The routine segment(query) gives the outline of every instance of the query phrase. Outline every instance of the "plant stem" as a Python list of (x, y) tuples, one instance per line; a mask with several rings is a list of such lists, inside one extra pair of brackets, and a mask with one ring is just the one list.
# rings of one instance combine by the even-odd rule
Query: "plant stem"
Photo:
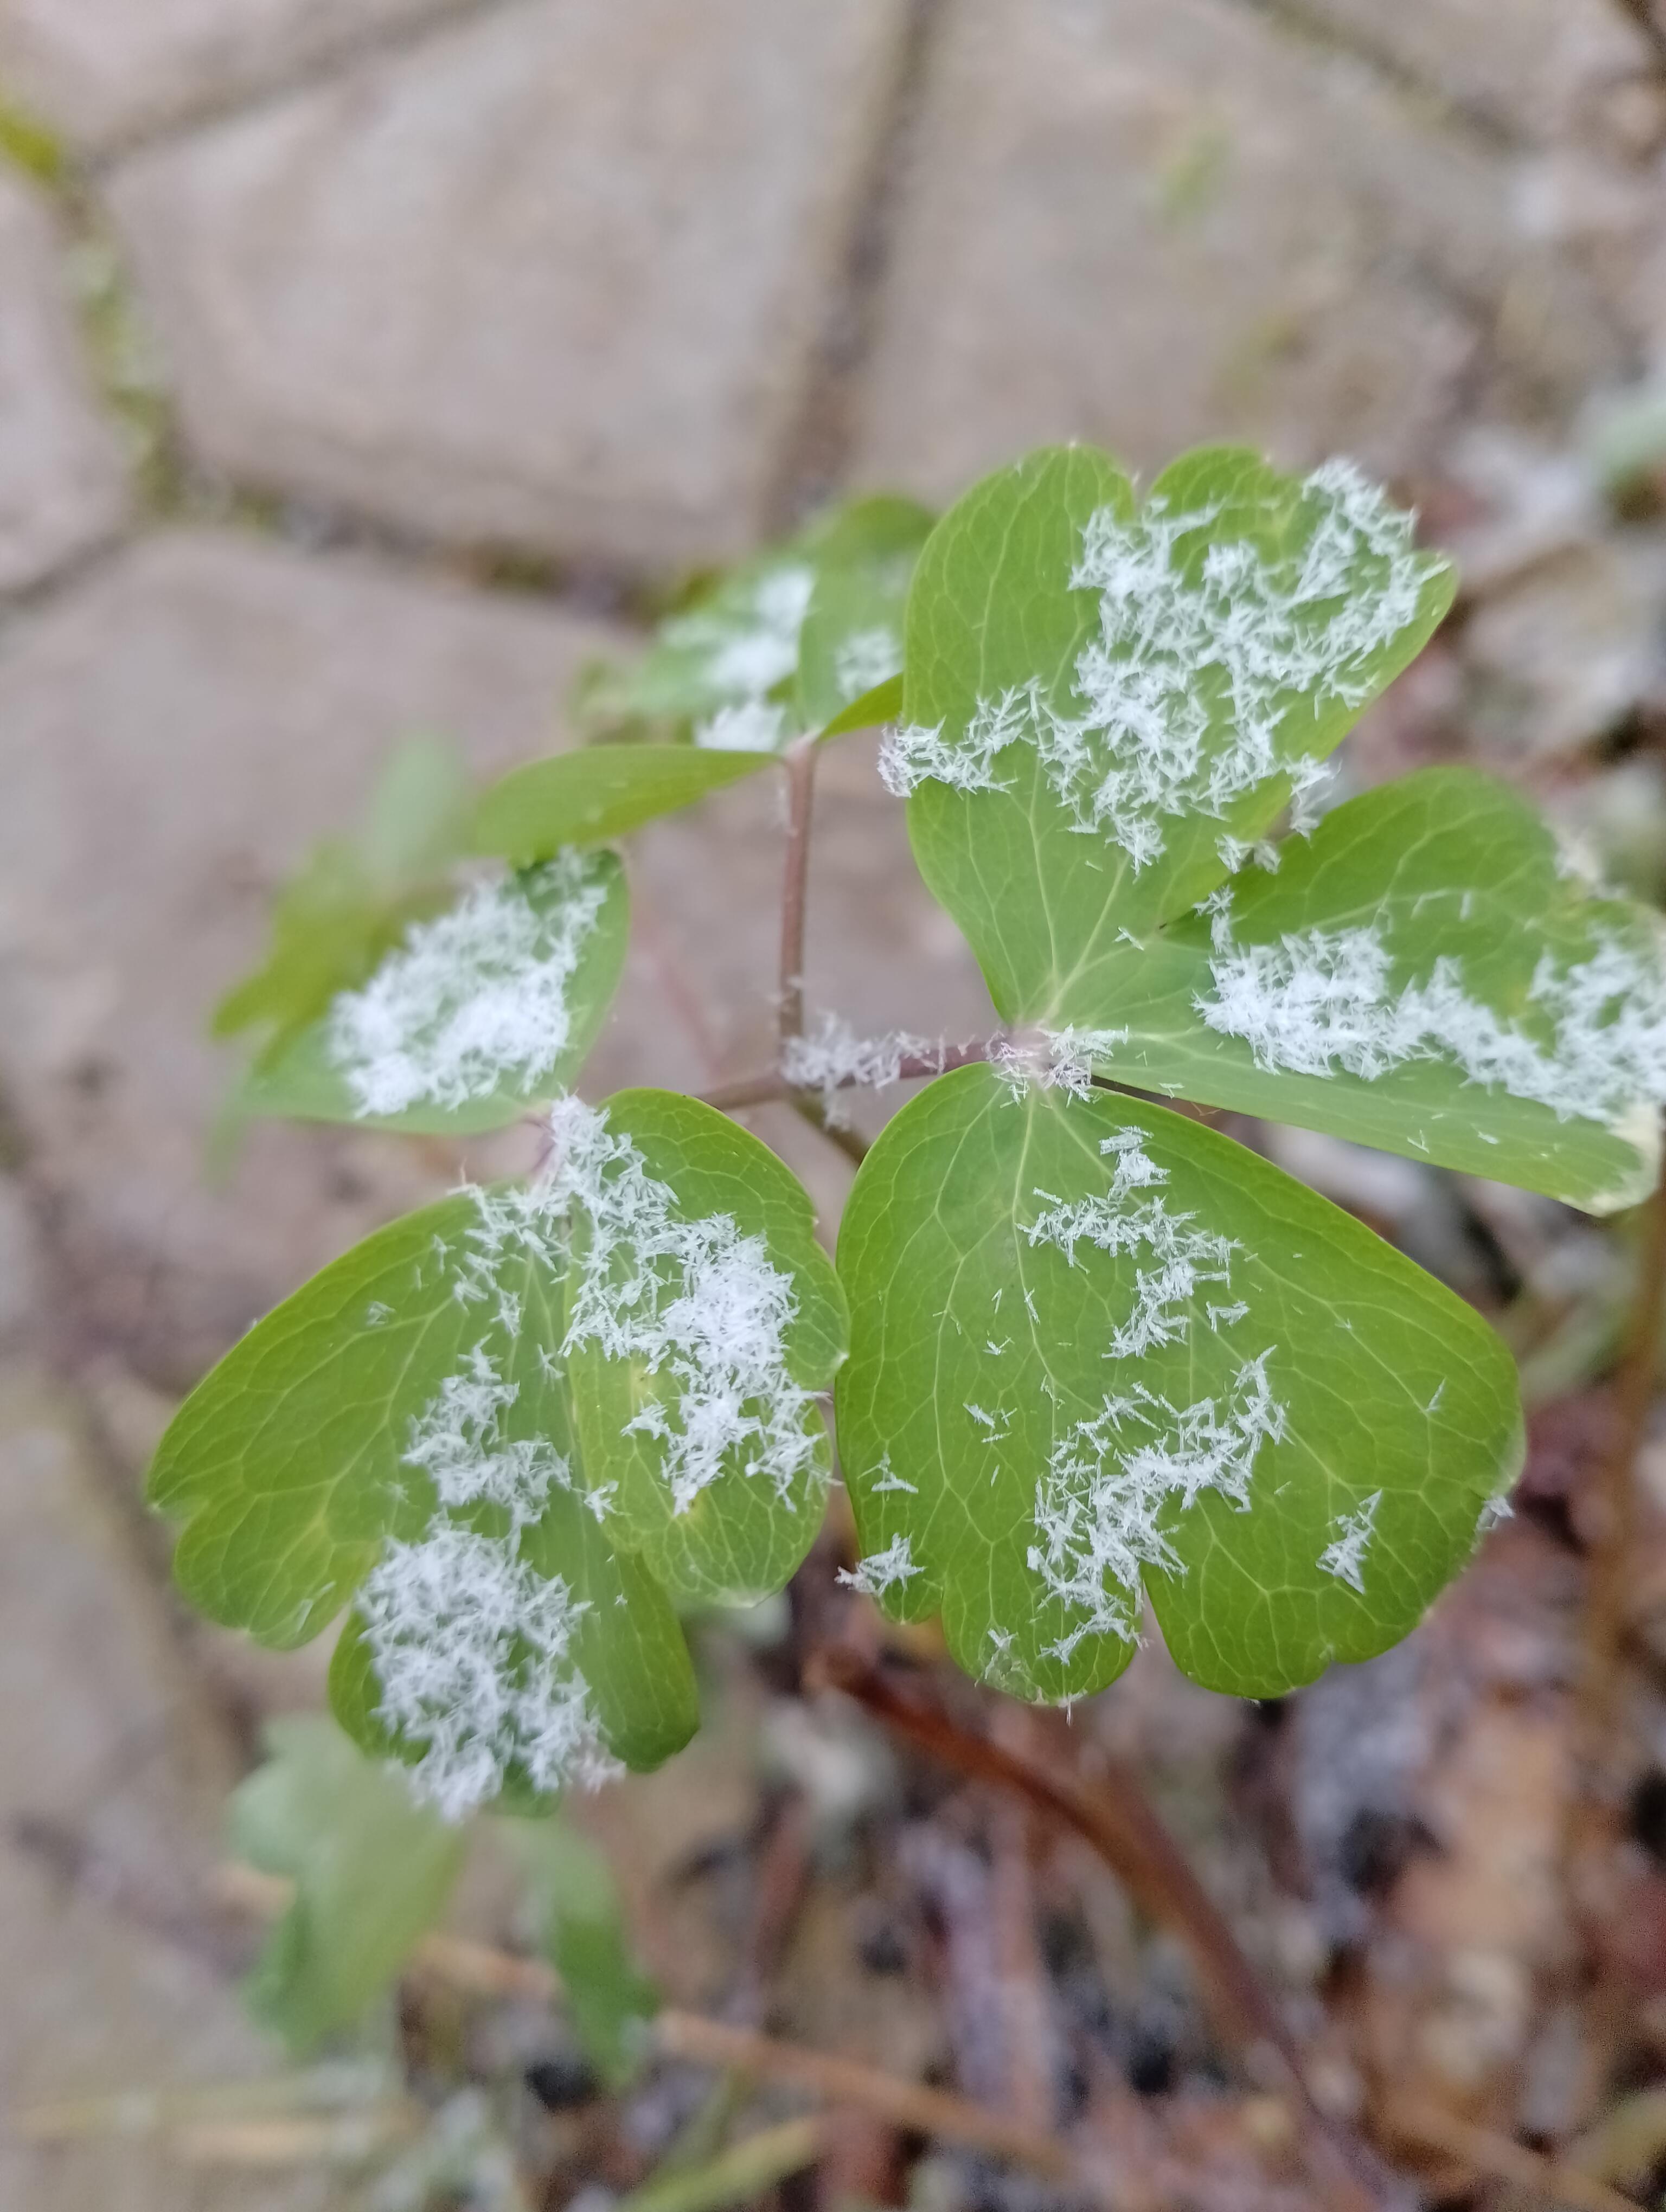
[[(806, 1095), (778, 1069), (769, 1069), (733, 1079), (700, 1095), (703, 1103), (724, 1111), (758, 1103), (798, 1098)], [(897, 1064), (897, 1081), (919, 1080), (960, 1067), (988, 1060), (1002, 1040), (999, 1036), (924, 1054), (901, 1056)], [(854, 1078), (841, 1078), (834, 1087), (851, 1087)]]
[(787, 812), (777, 1010), (777, 1032), (781, 1046), (802, 1034), (804, 1024), (804, 976), (808, 865), (818, 748), (814, 738), (800, 738), (783, 756), (787, 780)]
[(1091, 1789), (958, 1727), (945, 1716), (905, 1696), (866, 1659), (845, 1648), (832, 1647), (820, 1655), (816, 1672), (939, 1760), (972, 1778), (1017, 1792), (1083, 1838), (1147, 1913), (1170, 1927), (1186, 1941), (1228, 2036), (1270, 2067), (1296, 2107), (1313, 2174), (1329, 2202), (1349, 2209), (1381, 2205), (1383, 2191), (1375, 2160), (1364, 2144), (1317, 2105), (1307, 2086), (1300, 2050), (1225, 1922), (1158, 1818), (1131, 1767), (1113, 1760), (1104, 1789)]

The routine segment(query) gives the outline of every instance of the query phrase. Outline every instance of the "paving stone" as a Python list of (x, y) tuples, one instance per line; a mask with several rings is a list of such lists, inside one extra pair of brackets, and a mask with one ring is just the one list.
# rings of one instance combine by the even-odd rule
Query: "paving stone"
[(172, 123), (210, 104), (245, 95), (344, 52), (381, 32), (425, 21), (465, 4), (467, 0), (7, 0), (0, 9), (0, 78), (10, 94), (79, 148), (97, 151)]
[(659, 568), (730, 549), (754, 531), (819, 325), (901, 28), (903, 0), (827, 0), (815, 8), (782, 9), (773, 1), (525, 0), (347, 71), (327, 85), (137, 158), (117, 173), (112, 201), (172, 361), (187, 435), (204, 459), (234, 478), (359, 508), (416, 531)]
[(1620, 372), (1624, 345), (1577, 258), (1521, 236), (1516, 222), (1517, 167), (1466, 131), (1446, 131), (1364, 67), (1227, 0), (964, 0), (945, 14), (879, 307), (878, 338), (859, 412), (856, 473), (942, 496), (1027, 446), (1052, 437), (1091, 437), (1147, 471), (1193, 442), (1245, 437), (1296, 463), (1341, 448), (1389, 471), (1426, 461), (1458, 401), (1495, 386), (1511, 405), (1565, 410), (1590, 384)]
[(31, 584), (113, 531), (121, 520), (126, 497), (115, 436), (96, 410), (62, 283), (59, 246), (49, 212), (30, 190), (0, 167), (0, 592)]
[(1614, 81), (1646, 72), (1647, 55), (1642, 39), (1612, 0), (1514, 0), (1504, 9), (1490, 0), (1286, 0), (1288, 12), (1297, 22), (1310, 24), (1317, 35), (1355, 42), (1366, 53), (1381, 55), (1417, 84), (1444, 96), (1487, 125), (1528, 140), (1541, 140), (1568, 118), (1569, 106), (1599, 80)]
[(318, 558), (237, 533), (167, 533), (119, 554), (58, 603), (0, 633), (0, 723), (7, 745), (8, 801), (0, 812), (0, 1079), (30, 1146), (29, 1169), (58, 1209), (57, 1230), (91, 1327), (156, 1384), (183, 1386), (258, 1313), (374, 1223), (455, 1178), (455, 1150), (348, 1132), (258, 1125), (228, 1179), (213, 1181), (206, 1146), (229, 1066), (202, 1035), (211, 1005), (264, 945), (269, 893), (315, 841), (356, 819), (379, 763), (398, 740), (423, 727), (451, 734), (481, 769), (496, 769), (547, 749), (576, 667), (605, 640), (596, 625), (340, 556)]
[[(237, 2081), (271, 2072), (280, 2056), (244, 2019), (203, 1910), (206, 1874), (219, 1853), (225, 1793), (235, 1776), (226, 1743), (193, 1692), (68, 1409), (27, 1369), (0, 1369), (0, 1982), (9, 1996), (0, 2013), (0, 2107), (9, 2115), (41, 2104)], [(193, 2178), (120, 2130), (51, 2149), (28, 2148), (0, 2123), (0, 2201), (18, 2212), (308, 2212), (331, 2200), (317, 2175)]]

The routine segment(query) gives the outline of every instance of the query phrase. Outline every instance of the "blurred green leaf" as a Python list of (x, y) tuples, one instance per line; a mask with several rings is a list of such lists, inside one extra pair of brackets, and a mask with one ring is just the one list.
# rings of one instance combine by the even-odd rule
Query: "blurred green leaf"
[(517, 1827), (513, 1837), (527, 1871), (531, 1899), (541, 1942), (562, 1984), (566, 2007), (586, 2056), (601, 2080), (611, 2088), (621, 2088), (636, 2071), (646, 2049), (648, 2027), (660, 2006), (659, 1992), (635, 1962), (615, 1885), (603, 1853), (558, 1814), (544, 1821)]
[(483, 795), (474, 823), (475, 850), (500, 855), (518, 866), (544, 860), (562, 848), (611, 840), (658, 817), (690, 805), (710, 793), (772, 764), (773, 753), (647, 744), (585, 747), (514, 770)]
[(294, 1899), (271, 1930), (245, 1990), (254, 2015), (301, 2053), (330, 2033), (355, 2027), (395, 1981), (416, 1942), (439, 1919), (460, 1867), (465, 1833), (416, 1802), (400, 1771), (366, 1758), (331, 1722), (321, 1717), (293, 1717), (267, 1724), (267, 1760), (234, 1792), (230, 1811), (230, 1842), (239, 1858), (295, 1883)]

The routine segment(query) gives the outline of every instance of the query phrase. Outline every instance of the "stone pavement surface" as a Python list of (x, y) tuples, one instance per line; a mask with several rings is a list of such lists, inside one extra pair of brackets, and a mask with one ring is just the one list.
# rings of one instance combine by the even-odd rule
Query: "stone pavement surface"
[[(456, 1152), (344, 1132), (259, 1129), (219, 1182), (207, 1163), (225, 1064), (201, 1036), (207, 1009), (259, 946), (268, 895), (315, 838), (350, 821), (389, 747), (418, 728), (448, 732), (482, 771), (547, 748), (582, 659), (628, 644), (638, 587), (751, 543), (818, 492), (891, 481), (946, 498), (973, 473), (1047, 437), (1099, 438), (1146, 470), (1199, 439), (1250, 436), (1293, 464), (1341, 447), (1417, 485), (1444, 483), (1479, 429), (1499, 453), (1560, 447), (1585, 402), (1666, 359), (1666, 89), (1612, 0), (0, 0), (0, 144), (54, 134), (64, 153), (56, 186), (0, 173), (0, 1720), (11, 1829), (0, 1843), (0, 1984), (10, 1992), (0, 2104), (245, 2074), (273, 2062), (240, 2022), (222, 1965), (195, 1941), (179, 1886), (216, 1850), (222, 1796), (242, 1753), (214, 1683), (256, 1705), (316, 1693), (316, 1669), (256, 1665), (179, 1626), (130, 1504), (149, 1436), (177, 1393), (261, 1310), (365, 1227), (453, 1179)], [(742, 1065), (766, 1038), (779, 843), (775, 793), (761, 782), (645, 834), (634, 848), (638, 922), (626, 983), (589, 1079), (698, 1081), (708, 1052)], [(901, 822), (857, 742), (827, 759), (813, 889), (812, 997), (870, 1024), (973, 1030), (983, 1001), (964, 953), (910, 874)], [(325, 2202), (311, 2174), (256, 2189), (94, 2143), (51, 2157), (4, 2150), (0, 2196), (30, 2212)], [(1589, 618), (1536, 569), (1471, 625), (1501, 684), (1520, 675), (1514, 638), (1600, 629), (1612, 599), (1577, 546)], [(1533, 742), (1566, 744), (1648, 680), (1647, 606), (1601, 646), (1605, 682), (1570, 685)], [(831, 1212), (843, 1168), (788, 1116), (769, 1129)], [(128, 483), (134, 389), (162, 430)], [(88, 270), (117, 270), (85, 329)]]

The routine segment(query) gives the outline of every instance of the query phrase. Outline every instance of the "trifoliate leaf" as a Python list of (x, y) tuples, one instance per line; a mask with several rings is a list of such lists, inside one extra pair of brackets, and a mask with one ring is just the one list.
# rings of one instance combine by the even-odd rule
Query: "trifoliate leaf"
[(816, 1240), (810, 1199), (786, 1166), (756, 1139), (701, 1102), (655, 1090), (621, 1092), (599, 1115), (571, 1100), (556, 1108), (550, 1203), (571, 1217), (575, 1255), (567, 1326), (568, 1361), (587, 1479), (608, 1497), (611, 1532), (638, 1550), (656, 1577), (679, 1597), (751, 1603), (782, 1586), (807, 1550), (823, 1516), (831, 1451), (818, 1403), (844, 1353), (848, 1323), (837, 1279)]
[(1636, 1202), (1652, 1187), (1659, 1167), (1659, 1105), (1666, 1095), (1666, 975), (1659, 922), (1646, 909), (1593, 892), (1565, 862), (1535, 810), (1505, 787), (1465, 768), (1436, 768), (1414, 774), (1338, 806), (1307, 840), (1291, 836), (1277, 848), (1278, 871), (1249, 866), (1207, 902), (1141, 939), (1112, 943), (1067, 985), (1061, 1006), (1067, 1023), (1096, 1032), (1092, 1063), (1125, 1082), (1290, 1122), (1541, 1191), (1598, 1212)]
[(828, 512), (781, 544), (716, 578), (660, 625), (648, 653), (629, 668), (592, 672), (580, 698), (580, 714), (593, 730), (606, 735), (691, 740), (702, 750), (775, 752), (824, 722), (901, 665), (902, 613), (913, 564), (932, 525), (931, 514), (909, 500), (876, 495)]
[(1089, 447), (1042, 450), (969, 492), (939, 524), (921, 556), (908, 603), (904, 722), (888, 739), (881, 763), (893, 789), (909, 792), (909, 830), (921, 873), (970, 939), (1003, 1018), (1061, 1026), (1074, 978), (1127, 928), (1140, 935), (1190, 907), (1222, 881), (1292, 798), (1310, 792), (1325, 759), (1369, 702), (1421, 647), (1451, 599), (1450, 568), (1413, 545), (1410, 523), (1347, 464), (1332, 463), (1300, 482), (1280, 476), (1250, 453), (1207, 448), (1174, 463), (1140, 505), (1113, 462)]
[(1402, 1638), (1472, 1551), (1479, 1525), (1520, 1465), (1521, 1422), (1513, 1365), (1501, 1344), (1462, 1302), (1351, 1218), (1230, 1139), (1156, 1106), (1099, 1092), (1076, 1097), (1015, 1065), (942, 1076), (889, 1123), (860, 1169), (840, 1231), (839, 1267), (854, 1316), (851, 1356), (836, 1389), (840, 1454), (865, 1553), (858, 1579), (897, 1619), (940, 1613), (952, 1652), (967, 1671), (1017, 1695), (1058, 1700), (1097, 1691), (1128, 1662), (1144, 1586), (1177, 1663), (1204, 1686), (1248, 1696), (1282, 1693), (1337, 1659), (1362, 1660)]
[(652, 1767), (687, 1740), (697, 1721), (690, 1662), (667, 1598), (640, 1564), (614, 1544), (607, 1500), (582, 1469), (562, 1358), (567, 1251), (535, 1192), (464, 1192), (380, 1230), (314, 1278), (247, 1334), (189, 1397), (165, 1435), (150, 1475), (151, 1502), (185, 1522), (175, 1555), (176, 1578), (201, 1612), (281, 1649), (309, 1640), (351, 1600), (356, 1608), (332, 1670), (332, 1698), (342, 1722), (368, 1749), (395, 1749), (414, 1765), (417, 1789), (453, 1817), (500, 1796), (523, 1805), (617, 1760)]
[(328, 1719), (308, 1716), (277, 1719), (267, 1723), (267, 1761), (236, 1789), (230, 1804), (230, 1842), (234, 1855), (268, 1873), (293, 1880), (295, 1896), (270, 1931), (246, 1989), (252, 2011), (299, 2052), (359, 2022), (396, 1979), (415, 1945), (439, 1918), (459, 1869), (465, 1842), (464, 1832), (416, 1802), (398, 1771), (366, 1759)]
[(526, 1874), (542, 1945), (562, 1982), (564, 2003), (587, 2058), (609, 2088), (622, 2088), (638, 2069), (646, 2048), (648, 2026), (659, 2008), (659, 1992), (635, 1963), (615, 1883), (601, 1850), (559, 1815), (513, 1832)]
[(693, 804), (711, 793), (773, 763), (772, 752), (727, 751), (675, 744), (594, 744), (514, 770), (483, 795), (475, 819), (475, 849), (500, 855), (518, 867), (549, 859), (562, 848), (611, 840), (651, 820)]
[(413, 924), (357, 988), (336, 994), (324, 1014), (250, 1073), (240, 1100), (248, 1112), (437, 1133), (483, 1131), (504, 1126), (564, 1087), (580, 1068), (603, 1022), (623, 969), (628, 932), (628, 896), (622, 871), (613, 854), (565, 850), (541, 866), (470, 889), (446, 912)]

